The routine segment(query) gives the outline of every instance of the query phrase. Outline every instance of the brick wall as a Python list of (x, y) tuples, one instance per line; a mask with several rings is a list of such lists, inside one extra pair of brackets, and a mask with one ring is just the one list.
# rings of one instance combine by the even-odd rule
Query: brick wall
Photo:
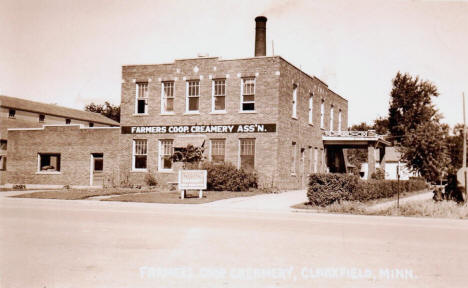
[[(103, 153), (104, 159), (103, 176), (105, 185), (119, 184), (118, 162), (119, 156), (118, 146), (120, 133), (119, 128), (81, 128), (76, 125), (68, 126), (46, 126), (42, 129), (30, 130), (9, 130), (8, 139), (7, 184), (33, 184), (78, 185), (88, 186), (90, 182), (90, 165), (91, 153)], [(38, 153), (59, 153), (61, 158), (60, 173), (50, 174), (38, 172)]]

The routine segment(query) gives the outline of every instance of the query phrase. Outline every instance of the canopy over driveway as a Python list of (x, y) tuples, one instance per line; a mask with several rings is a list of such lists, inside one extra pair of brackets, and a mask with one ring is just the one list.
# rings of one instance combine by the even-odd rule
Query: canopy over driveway
[(375, 152), (378, 148), (382, 160), (386, 149), (380, 149), (390, 145), (391, 143), (383, 139), (383, 136), (377, 134), (372, 130), (368, 131), (324, 131), (322, 137), (324, 148), (326, 150), (327, 160), (327, 164), (330, 169), (330, 172), (346, 172), (343, 149), (363, 148), (367, 148), (368, 152), (368, 162), (369, 168), (368, 177), (375, 172), (376, 162)]

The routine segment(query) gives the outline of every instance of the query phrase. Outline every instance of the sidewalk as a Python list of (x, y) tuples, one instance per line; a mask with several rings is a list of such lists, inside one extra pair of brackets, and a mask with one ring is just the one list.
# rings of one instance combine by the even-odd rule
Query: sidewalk
[(217, 208), (236, 209), (249, 209), (261, 211), (262, 210), (270, 210), (290, 211), (292, 210), (291, 206), (297, 204), (309, 201), (307, 200), (306, 190), (295, 190), (293, 191), (288, 191), (280, 193), (272, 194), (263, 194), (247, 197), (241, 197), (222, 200), (201, 204), (199, 205), (201, 206)]

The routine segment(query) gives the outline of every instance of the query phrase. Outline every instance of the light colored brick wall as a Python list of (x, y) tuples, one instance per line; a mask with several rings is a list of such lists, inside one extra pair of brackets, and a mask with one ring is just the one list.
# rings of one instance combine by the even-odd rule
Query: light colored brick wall
[[(119, 128), (87, 128), (81, 129), (77, 125), (47, 126), (43, 129), (31, 130), (9, 130), (7, 173), (7, 184), (29, 184), (82, 185), (86, 186), (90, 184), (90, 161), (91, 153), (104, 153), (104, 166), (103, 174), (106, 185), (119, 184), (118, 161), (120, 152), (118, 146), (120, 133)], [(60, 174), (44, 174), (38, 173), (38, 153), (61, 153), (61, 165)]]

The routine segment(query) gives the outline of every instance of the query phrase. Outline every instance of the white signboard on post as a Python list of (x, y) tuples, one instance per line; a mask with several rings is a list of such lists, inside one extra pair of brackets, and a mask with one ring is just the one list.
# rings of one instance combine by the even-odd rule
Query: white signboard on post
[(207, 189), (207, 170), (179, 170), (178, 184), (178, 188), (181, 192), (181, 199), (184, 199), (184, 190), (199, 190), (199, 198), (203, 197), (202, 191)]

